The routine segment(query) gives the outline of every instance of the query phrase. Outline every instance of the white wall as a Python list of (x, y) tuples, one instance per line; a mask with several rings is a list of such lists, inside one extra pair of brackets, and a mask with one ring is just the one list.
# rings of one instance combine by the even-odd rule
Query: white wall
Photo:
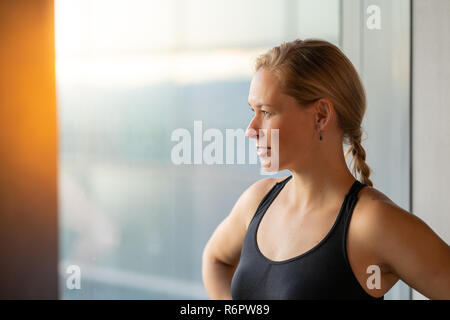
[[(450, 199), (449, 195), (450, 171), (449, 167), (450, 161), (450, 35), (450, 0), (413, 0), (413, 83), (412, 160), (412, 203), (413, 213), (423, 219), (445, 242), (450, 243)], [(413, 290), (413, 299), (420, 299), (425, 297)]]
[[(411, 137), (410, 132), (410, 58), (411, 54), (410, 39), (410, 0), (366, 0), (360, 1), (342, 0), (342, 48), (358, 70), (366, 90), (368, 106), (362, 124), (363, 130), (362, 144), (367, 153), (366, 160), (373, 171), (370, 177), (375, 188), (386, 194), (393, 202), (409, 212), (411, 205), (410, 192), (411, 181), (410, 172), (411, 165), (410, 146)], [(386, 300), (410, 299), (410, 288), (401, 279), (385, 296)], [(380, 29), (368, 28), (366, 23), (369, 17), (367, 9), (371, 4), (379, 7), (381, 14)]]

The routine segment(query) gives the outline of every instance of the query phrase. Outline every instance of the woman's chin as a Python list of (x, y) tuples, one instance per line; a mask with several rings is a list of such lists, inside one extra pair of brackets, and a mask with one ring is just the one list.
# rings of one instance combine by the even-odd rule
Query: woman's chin
[(276, 172), (280, 171), (279, 168), (279, 166), (275, 163), (271, 157), (260, 157), (260, 164), (261, 171), (266, 172)]

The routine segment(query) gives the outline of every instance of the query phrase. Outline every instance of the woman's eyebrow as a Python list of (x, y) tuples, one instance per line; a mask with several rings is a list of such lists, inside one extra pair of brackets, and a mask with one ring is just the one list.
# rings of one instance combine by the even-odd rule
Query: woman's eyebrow
[[(257, 105), (256, 104), (256, 108), (261, 108), (263, 106), (267, 106), (272, 107), (272, 105), (264, 103), (262, 103)], [(248, 101), (248, 105), (251, 107), (252, 107), (250, 103)]]

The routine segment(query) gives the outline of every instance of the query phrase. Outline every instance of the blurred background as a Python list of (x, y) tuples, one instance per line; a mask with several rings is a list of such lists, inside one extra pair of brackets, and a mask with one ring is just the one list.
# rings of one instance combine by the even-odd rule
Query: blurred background
[[(450, 2), (418, 0), (318, 0), (126, 0), (49, 0), (43, 1), (2, 1), (0, 13), (1, 37), (12, 34), (4, 46), (22, 52), (23, 56), (3, 53), (4, 80), (11, 74), (27, 75), (31, 70), (22, 62), (46, 57), (47, 82), (43, 81), (41, 69), (35, 70), (33, 86), (38, 89), (47, 83), (48, 97), (19, 101), (7, 98), (11, 93), (10, 81), (3, 81), (1, 110), (6, 128), (2, 133), (1, 151), (15, 159), (10, 149), (17, 129), (8, 119), (24, 117), (36, 122), (18, 142), (24, 147), (14, 154), (30, 160), (43, 152), (39, 145), (54, 141), (55, 148), (48, 147), (48, 158), (41, 156), (16, 168), (18, 172), (30, 165), (48, 174), (35, 177), (36, 188), (19, 189), (39, 198), (23, 210), (28, 218), (25, 228), (28, 233), (17, 246), (3, 247), (5, 253), (17, 254), (18, 247), (23, 258), (31, 251), (42, 259), (40, 267), (48, 287), (44, 292), (30, 284), (28, 292), (14, 291), (12, 282), (5, 277), (3, 289), (8, 296), (68, 299), (208, 299), (201, 277), (201, 257), (204, 246), (216, 227), (228, 214), (241, 193), (261, 176), (258, 164), (176, 165), (171, 161), (171, 133), (178, 128), (184, 128), (193, 133), (194, 120), (202, 121), (204, 129), (246, 129), (252, 115), (246, 102), (255, 58), (272, 47), (293, 39), (320, 38), (338, 45), (352, 61), (362, 77), (369, 102), (363, 125), (363, 142), (375, 187), (386, 194), (399, 206), (418, 215), (446, 241), (450, 240), (449, 217), (443, 214), (450, 204), (437, 184), (430, 190), (420, 186), (447, 181), (449, 170), (440, 170), (449, 159), (450, 147), (444, 136), (449, 134), (442, 119), (450, 120), (450, 114), (444, 107), (450, 82), (448, 56), (450, 45), (445, 35), (449, 30)], [(385, 299), (419, 299), (424, 297), (400, 281), (386, 294)], [(2, 208), (3, 220), (19, 228), (20, 218), (13, 214), (22, 199), (11, 197)], [(79, 266), (81, 273), (81, 290), (69, 289), (66, 284), (69, 265)], [(369, 28), (368, 21), (374, 12), (369, 10), (370, 4), (380, 8), (381, 29)], [(11, 170), (2, 169), (6, 177), (0, 190), (5, 194), (15, 180)], [(27, 258), (7, 263), (2, 259), (2, 271), (17, 269)], [(38, 195), (52, 189), (50, 199), (55, 204), (50, 211)], [(17, 96), (30, 96), (28, 88), (17, 79)], [(5, 108), (9, 105), (28, 105), (28, 113), (18, 113)], [(39, 28), (43, 29), (39, 36), (47, 42), (29, 43)], [(44, 239), (33, 233), (36, 229), (54, 236)], [(57, 271), (43, 264), (44, 260), (57, 262)], [(44, 119), (43, 109), (48, 110), (54, 123)], [(36, 129), (48, 134), (34, 140)], [(430, 203), (437, 203), (442, 211), (430, 210)], [(35, 228), (49, 220), (53, 227)], [(38, 211), (46, 212), (48, 218), (36, 217)], [(439, 69), (429, 69), (432, 61), (439, 65)], [(36, 149), (27, 155), (31, 143)], [(3, 231), (15, 230), (4, 224)], [(48, 179), (51, 188), (43, 187)]]
[[(55, 0), (56, 72), (60, 141), (59, 189), (60, 193), (60, 294), (63, 299), (90, 298), (200, 299), (207, 298), (201, 279), (201, 253), (213, 230), (228, 213), (244, 189), (260, 178), (258, 164), (214, 165), (174, 165), (171, 160), (171, 149), (176, 143), (169, 139), (176, 128), (185, 128), (192, 133), (194, 120), (202, 120), (203, 129), (216, 128), (225, 133), (225, 128), (245, 130), (253, 115), (246, 104), (255, 56), (284, 40), (310, 36), (324, 38), (336, 44), (340, 43), (340, 3), (336, 0), (318, 1), (236, 0), (105, 1), (93, 0)], [(79, 265), (82, 272), (83, 290), (67, 290), (65, 281), (67, 265)]]

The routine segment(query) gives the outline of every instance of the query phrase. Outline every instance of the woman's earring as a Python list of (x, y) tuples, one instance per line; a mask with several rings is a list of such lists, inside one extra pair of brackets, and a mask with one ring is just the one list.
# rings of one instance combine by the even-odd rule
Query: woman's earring
[(322, 140), (322, 135), (320, 131), (320, 138), (318, 139)]

